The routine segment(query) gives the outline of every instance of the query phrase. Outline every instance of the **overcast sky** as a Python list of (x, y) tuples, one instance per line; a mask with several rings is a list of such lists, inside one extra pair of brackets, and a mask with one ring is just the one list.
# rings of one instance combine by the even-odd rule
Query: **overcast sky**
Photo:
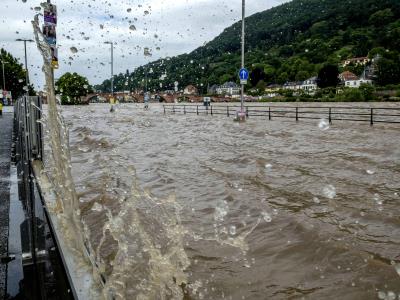
[[(87, 77), (91, 84), (97, 84), (110, 77), (110, 46), (103, 41), (113, 41), (115, 48), (114, 57), (115, 61), (114, 74), (125, 72), (128, 68), (131, 72), (135, 68), (151, 60), (190, 52), (217, 36), (226, 28), (241, 18), (241, 0), (149, 0), (145, 1), (131, 0), (51, 0), (57, 5), (58, 11), (57, 40), (59, 51), (60, 68), (55, 73), (56, 78), (67, 72), (76, 72)], [(18, 38), (33, 38), (33, 32), (31, 22), (35, 13), (35, 7), (39, 7), (42, 1), (36, 0), (1, 0), (0, 47), (4, 48), (23, 62), (23, 44), (14, 40)], [(32, 42), (28, 47), (28, 66), (30, 70), (30, 78), (37, 88), (42, 89), (44, 77), (41, 71), (42, 60), (35, 46)], [(280, 4), (288, 0), (247, 0), (247, 16)], [(152, 51), (152, 57), (144, 57), (143, 50), (146, 46)], [(76, 47), (79, 51), (73, 54), (70, 47)], [(133, 24), (134, 28), (130, 29)]]

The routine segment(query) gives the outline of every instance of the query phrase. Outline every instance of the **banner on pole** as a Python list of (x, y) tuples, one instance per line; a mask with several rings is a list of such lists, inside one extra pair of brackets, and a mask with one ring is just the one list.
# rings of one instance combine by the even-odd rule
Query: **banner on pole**
[(56, 32), (57, 20), (57, 6), (50, 3), (44, 3), (44, 24), (42, 28), (44, 36), (51, 49), (52, 61), (51, 63), (54, 69), (58, 69), (59, 66), (58, 61), (57, 38)]

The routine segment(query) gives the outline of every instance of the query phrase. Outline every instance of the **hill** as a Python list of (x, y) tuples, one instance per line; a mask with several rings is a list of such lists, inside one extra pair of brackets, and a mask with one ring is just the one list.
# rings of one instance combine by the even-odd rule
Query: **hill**
[[(381, 85), (400, 83), (400, 0), (294, 0), (290, 2), (246, 18), (246, 65), (251, 71), (249, 87), (259, 84), (282, 83), (287, 81), (304, 80), (317, 74), (325, 64), (338, 64), (345, 59), (379, 54), (383, 57), (380, 62), (377, 83)], [(131, 73), (115, 75), (115, 91), (141, 89), (144, 85), (146, 72), (148, 77), (148, 88), (152, 90), (173, 89), (176, 80), (181, 88), (192, 83), (205, 93), (207, 85), (218, 84), (228, 81), (237, 81), (237, 72), (240, 66), (240, 40), (241, 22), (237, 22), (226, 29), (212, 41), (188, 54), (158, 60), (138, 68)], [(107, 80), (95, 88), (104, 91), (109, 91), (111, 83)], [(359, 66), (351, 65), (345, 68), (359, 75), (363, 71)]]

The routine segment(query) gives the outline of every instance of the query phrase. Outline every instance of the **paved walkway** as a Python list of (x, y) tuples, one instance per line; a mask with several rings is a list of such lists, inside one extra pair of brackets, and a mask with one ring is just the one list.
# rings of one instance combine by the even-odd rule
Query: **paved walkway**
[[(10, 109), (6, 109), (0, 117), (0, 256), (7, 255), (8, 231), (9, 214), (10, 180), (9, 181), (10, 173), (11, 145), (12, 139), (13, 115)], [(6, 266), (0, 263), (0, 299), (4, 299), (6, 272)]]

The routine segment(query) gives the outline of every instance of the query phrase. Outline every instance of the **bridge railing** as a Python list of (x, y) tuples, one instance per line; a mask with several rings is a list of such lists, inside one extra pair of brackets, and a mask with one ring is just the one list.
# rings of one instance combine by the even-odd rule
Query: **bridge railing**
[[(361, 107), (339, 106), (299, 106), (257, 105), (246, 105), (245, 109), (247, 117), (262, 117), (271, 120), (277, 118), (293, 119), (297, 121), (304, 120), (325, 119), (332, 123), (335, 121), (343, 121), (364, 122), (372, 125), (375, 123), (383, 123), (400, 124), (400, 107)], [(175, 114), (216, 115), (235, 116), (240, 109), (240, 105), (212, 105), (208, 107), (202, 105), (190, 104), (169, 104), (163, 106), (164, 114), (170, 113)]]

